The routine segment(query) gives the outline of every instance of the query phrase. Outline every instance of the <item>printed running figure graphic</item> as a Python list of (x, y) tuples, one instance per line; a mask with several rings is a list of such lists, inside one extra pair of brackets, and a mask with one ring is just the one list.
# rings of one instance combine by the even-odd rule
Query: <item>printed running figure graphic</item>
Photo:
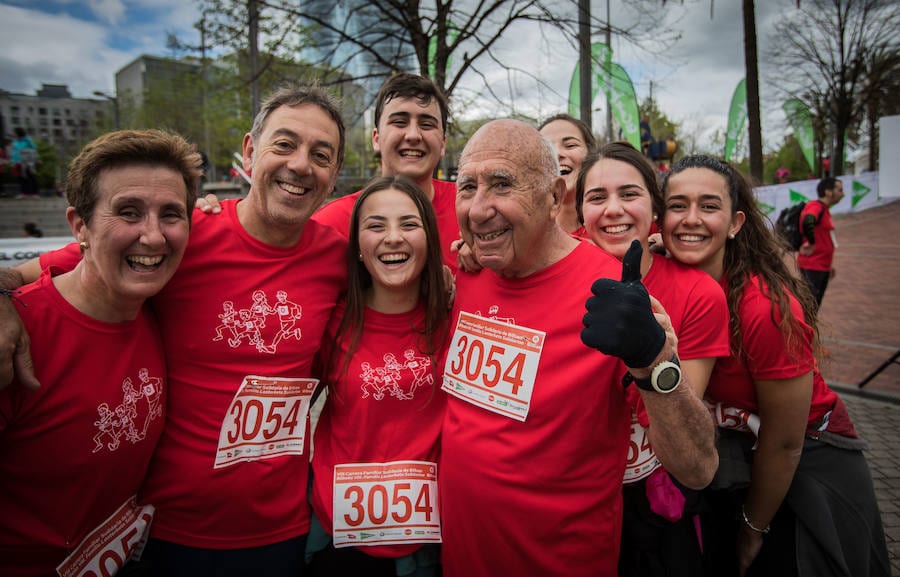
[(141, 381), (141, 389), (143, 396), (147, 401), (148, 409), (148, 413), (145, 419), (142, 431), (141, 436), (145, 436), (151, 422), (158, 417), (162, 417), (162, 408), (160, 402), (162, 394), (162, 379), (157, 377), (150, 377), (148, 368), (142, 368), (139, 372), (139, 378)]
[(134, 443), (144, 438), (144, 435), (138, 433), (135, 427), (135, 421), (137, 417), (137, 402), (143, 395), (141, 391), (133, 389), (130, 377), (126, 377), (122, 385), (123, 397), (123, 401), (115, 410), (116, 414), (121, 418), (126, 439)]
[(260, 329), (265, 328), (266, 324), (266, 317), (276, 312), (268, 303), (268, 300), (263, 290), (255, 290), (252, 295), (253, 303), (250, 308), (253, 320), (254, 320)]
[[(416, 389), (422, 386), (431, 385), (435, 382), (433, 376), (428, 371), (432, 361), (428, 358), (416, 356), (414, 349), (407, 349), (404, 353), (405, 362), (401, 364), (393, 353), (387, 353), (383, 355), (384, 366), (373, 368), (369, 362), (365, 361), (360, 364), (361, 372), (359, 376), (363, 382), (361, 386), (362, 398), (372, 397), (376, 400), (383, 400), (386, 391), (392, 396), (400, 400), (410, 400), (414, 398)], [(404, 392), (400, 385), (406, 381), (411, 381), (408, 391)], [(412, 377), (403, 378), (402, 370), (407, 370), (411, 373)]]
[[(259, 289), (252, 291), (249, 307), (237, 309), (233, 300), (222, 302), (223, 312), (218, 314), (219, 324), (215, 328), (215, 335), (211, 340), (218, 341), (226, 340), (230, 348), (237, 348), (243, 344), (255, 347), (258, 352), (275, 355), (278, 345), (285, 339), (301, 340), (302, 332), (298, 324), (302, 316), (302, 306), (289, 300), (287, 291), (281, 290), (276, 291), (277, 302), (271, 305), (264, 290)], [(269, 318), (274, 315), (277, 317), (278, 323), (277, 329), (271, 326), (266, 330)]]
[(103, 449), (105, 436), (109, 442), (107, 446), (111, 452), (115, 450), (119, 447), (119, 438), (121, 435), (121, 423), (113, 411), (111, 411), (107, 403), (102, 403), (97, 407), (99, 419), (93, 423), (100, 430), (93, 438), (96, 445), (92, 452), (95, 453)]
[(259, 326), (254, 319), (250, 310), (242, 308), (239, 312), (238, 331), (236, 337), (228, 340), (228, 344), (233, 348), (237, 348), (241, 343), (242, 339), (246, 337), (249, 344), (255, 346), (257, 350), (261, 352), (274, 353), (274, 349), (269, 349), (264, 343), (262, 339)]
[(225, 301), (223, 304), (223, 313), (220, 313), (218, 316), (222, 321), (220, 325), (215, 328), (216, 334), (212, 341), (220, 341), (224, 339), (223, 330), (228, 330), (231, 334), (229, 341), (237, 338), (237, 327), (238, 321), (236, 312), (232, 301)]
[[(147, 368), (140, 368), (139, 375), (140, 385), (138, 389), (134, 389), (132, 379), (126, 376), (122, 383), (122, 401), (112, 410), (107, 402), (99, 404), (97, 408), (99, 418), (93, 424), (100, 430), (93, 438), (95, 445), (93, 453), (103, 450), (104, 440), (109, 451), (117, 451), (122, 436), (133, 444), (143, 440), (152, 421), (162, 417), (161, 397), (163, 390), (163, 382), (161, 378), (151, 376)], [(139, 401), (142, 397), (147, 400), (147, 410), (142, 429), (139, 433), (135, 426), (139, 413)]]
[(411, 399), (414, 397), (415, 390), (420, 386), (433, 385), (434, 381), (434, 377), (428, 370), (431, 365), (431, 360), (427, 357), (417, 357), (414, 349), (410, 348), (403, 353), (406, 360), (404, 367), (408, 369), (412, 372), (414, 379), (410, 388), (405, 397)]
[(294, 338), (299, 341), (302, 333), (300, 329), (295, 327), (296, 323), (302, 316), (302, 308), (301, 306), (287, 300), (287, 293), (282, 290), (277, 292), (277, 302), (274, 309), (278, 316), (280, 329), (271, 344), (273, 348), (284, 338)]
[(509, 324), (515, 324), (515, 319), (512, 317), (501, 317), (497, 316), (499, 312), (499, 305), (493, 305), (489, 307), (488, 315), (486, 316), (482, 314), (480, 310), (476, 311), (475, 315), (490, 319)]

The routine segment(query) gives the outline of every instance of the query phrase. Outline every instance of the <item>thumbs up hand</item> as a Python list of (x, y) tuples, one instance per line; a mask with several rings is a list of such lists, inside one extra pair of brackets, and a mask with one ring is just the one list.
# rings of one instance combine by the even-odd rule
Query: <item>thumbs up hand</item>
[(622, 359), (628, 368), (648, 368), (656, 359), (666, 342), (666, 334), (653, 313), (648, 292), (641, 282), (640, 264), (643, 250), (639, 241), (635, 239), (624, 256), (621, 281), (603, 278), (595, 281), (591, 288), (593, 295), (586, 302), (587, 313), (583, 317), (584, 328), (581, 333), (581, 339), (585, 344), (606, 354)]

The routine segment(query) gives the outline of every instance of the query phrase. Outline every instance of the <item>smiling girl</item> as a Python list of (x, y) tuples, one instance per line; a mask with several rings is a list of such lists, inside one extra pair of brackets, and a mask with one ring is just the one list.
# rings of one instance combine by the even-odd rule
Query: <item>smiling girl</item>
[(407, 575), (412, 567), (422, 576), (437, 570), (440, 521), (436, 476), (440, 434), (446, 397), (437, 390), (447, 338), (447, 295), (434, 208), (417, 185), (404, 176), (376, 178), (361, 192), (352, 213), (348, 254), (349, 276), (347, 297), (338, 305), (323, 344), (323, 379), (329, 393), (314, 439), (312, 503), (317, 519), (331, 538), (331, 543), (314, 545), (316, 530), (311, 531), (312, 566), (312, 575)]
[(819, 344), (814, 302), (805, 284), (789, 272), (781, 258), (780, 245), (755, 200), (749, 184), (733, 167), (710, 156), (689, 156), (675, 164), (663, 184), (665, 200), (662, 230), (665, 245), (675, 259), (708, 273), (724, 287), (729, 306), (730, 357), (718, 360), (709, 381), (706, 398), (715, 405), (714, 416), (723, 434), (732, 431), (746, 441), (750, 479), (706, 492), (716, 506), (704, 524), (704, 535), (720, 540), (706, 546), (716, 575), (890, 575), (881, 521), (863, 448), (840, 398), (823, 381), (814, 354)]

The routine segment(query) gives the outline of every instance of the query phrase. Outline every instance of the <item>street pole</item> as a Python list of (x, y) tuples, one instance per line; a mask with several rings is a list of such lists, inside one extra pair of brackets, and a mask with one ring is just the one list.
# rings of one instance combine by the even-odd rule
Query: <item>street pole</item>
[(248, 0), (249, 28), (249, 72), (251, 95), (251, 119), (255, 118), (260, 108), (260, 97), (258, 71), (258, 22), (259, 16), (257, 0)]
[(590, 0), (579, 0), (579, 32), (578, 36), (579, 50), (579, 80), (580, 118), (588, 127), (592, 126), (592, 86), (591, 67), (592, 63), (590, 29)]
[[(607, 126), (607, 137), (610, 142), (617, 139), (613, 138), (612, 130), (612, 115), (611, 96), (612, 92), (610, 84), (611, 82), (611, 70), (608, 69), (610, 62), (608, 57), (604, 63), (604, 77), (607, 82), (606, 92), (607, 98), (606, 114)], [(607, 7), (606, 18), (606, 34), (605, 39), (607, 47), (607, 54), (611, 54), (612, 49), (611, 42), (611, 28), (610, 5), (611, 0), (607, 0), (606, 9)]]
[(749, 163), (750, 173), (755, 185), (761, 184), (763, 180), (763, 167), (759, 89), (757, 45), (755, 18), (755, 0), (743, 0), (743, 12), (746, 84), (746, 101), (748, 120), (748, 131)]

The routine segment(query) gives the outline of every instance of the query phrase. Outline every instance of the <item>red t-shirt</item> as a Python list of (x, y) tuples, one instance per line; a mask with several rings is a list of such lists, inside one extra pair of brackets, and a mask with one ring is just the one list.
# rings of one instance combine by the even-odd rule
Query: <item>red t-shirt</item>
[[(460, 238), (459, 227), (455, 211), (456, 183), (432, 179), (434, 194), (432, 202), (435, 212), (444, 262), (456, 273), (457, 267), (456, 254), (450, 251), (451, 243)], [(312, 219), (335, 228), (344, 238), (349, 238), (349, 227), (350, 219), (355, 202), (361, 191), (332, 200), (324, 205), (313, 215)]]
[(139, 491), (165, 422), (167, 383), (163, 348), (157, 324), (147, 305), (133, 322), (104, 323), (79, 312), (60, 295), (51, 279), (52, 271), (45, 271), (37, 282), (27, 285), (14, 301), (30, 336), (35, 372), (43, 387), (33, 392), (15, 384), (0, 391), (0, 573), (6, 577), (56, 574), (55, 569), (83, 539)]
[(814, 237), (815, 241), (813, 253), (808, 256), (798, 253), (798, 268), (817, 271), (830, 271), (835, 248), (832, 234), (834, 227), (829, 208), (826, 204), (817, 200), (806, 203), (800, 216), (801, 230), (803, 221), (808, 214), (815, 217), (817, 222), (814, 229)]
[(274, 543), (308, 533), (310, 518), (307, 490), (309, 469), (308, 434), (304, 440), (303, 454), (271, 457), (215, 468), (221, 433), (238, 424), (243, 432), (259, 426), (271, 430), (277, 418), (251, 410), (251, 400), (242, 415), (232, 403), (245, 377), (313, 377), (312, 362), (320, 347), (329, 318), (346, 284), (346, 240), (329, 228), (310, 220), (295, 247), (274, 247), (249, 236), (237, 220), (236, 201), (225, 200), (222, 215), (195, 214), (188, 249), (176, 275), (153, 301), (166, 346), (170, 383), (169, 419), (142, 494), (157, 505), (157, 518), (150, 533), (155, 537), (188, 546), (217, 549), (255, 547)]
[[(361, 463), (383, 463), (408, 460), (438, 463), (440, 433), (446, 406), (446, 395), (439, 390), (444, 349), (431, 356), (421, 351), (422, 337), (418, 328), (424, 325), (424, 310), (421, 306), (407, 313), (385, 314), (366, 308), (362, 335), (352, 358), (343, 372), (347, 340), (343, 340), (339, 353), (333, 351), (335, 334), (343, 315), (343, 302), (335, 312), (324, 340), (322, 353), (324, 360), (336, 355), (325, 379), (329, 384), (329, 394), (316, 429), (312, 463), (313, 475), (312, 506), (318, 518), (329, 534), (333, 534), (334, 474), (336, 464)], [(422, 546), (414, 543), (398, 545), (359, 546), (360, 551), (377, 557), (401, 557), (409, 554)], [(429, 504), (437, 509), (437, 494), (429, 496)]]
[[(476, 340), (463, 329), (453, 335), (445, 368), (445, 391), (448, 375), (460, 365), (477, 381), (498, 382), (489, 393), (501, 403), (511, 396), (517, 376), (528, 386), (533, 383), (529, 410), (524, 423), (454, 396), (449, 397), (443, 432), (440, 479), (444, 528), (443, 565), (446, 577), (482, 577), (502, 575), (521, 577), (616, 575), (622, 517), (621, 489), (627, 447), (629, 410), (620, 381), (626, 367), (619, 360), (586, 347), (581, 341), (582, 319), (592, 283), (600, 277), (621, 279), (621, 263), (598, 248), (584, 241), (565, 258), (525, 278), (507, 279), (487, 269), (475, 274), (458, 273), (454, 323), (462, 311), (525, 328), (494, 329), (496, 337)], [(535, 341), (530, 331), (545, 332), (541, 351), (526, 353), (539, 356), (533, 381), (509, 355)], [(501, 334), (529, 334), (527, 340), (518, 346), (503, 343)]]
[[(755, 385), (756, 380), (787, 380), (813, 371), (813, 390), (808, 424), (812, 425), (818, 422), (824, 414), (834, 408), (838, 397), (827, 385), (818, 369), (811, 347), (812, 329), (805, 323), (802, 308), (794, 296), (789, 293), (791, 312), (801, 323), (802, 329), (799, 349), (791, 352), (772, 314), (768, 289), (760, 288), (761, 278), (754, 276), (746, 283), (738, 312), (741, 321), (743, 358), (731, 357), (718, 360), (711, 376), (706, 396), (711, 400), (729, 406), (747, 410), (759, 414)], [(834, 427), (829, 426), (829, 431), (850, 436), (856, 436), (849, 419), (844, 423), (835, 423)]]

